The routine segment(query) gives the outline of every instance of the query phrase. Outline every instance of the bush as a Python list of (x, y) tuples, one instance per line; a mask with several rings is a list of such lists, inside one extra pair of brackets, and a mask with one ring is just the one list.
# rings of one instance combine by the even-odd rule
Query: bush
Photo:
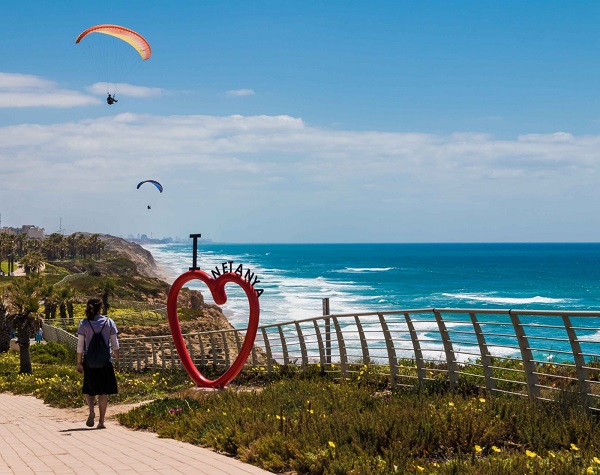
[(76, 361), (76, 352), (65, 345), (55, 342), (48, 342), (45, 344), (35, 344), (30, 346), (30, 351), (32, 363), (49, 364), (74, 364)]

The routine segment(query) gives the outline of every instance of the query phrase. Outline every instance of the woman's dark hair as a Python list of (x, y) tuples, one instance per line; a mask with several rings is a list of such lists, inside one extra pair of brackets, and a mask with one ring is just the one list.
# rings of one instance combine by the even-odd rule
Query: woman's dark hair
[(102, 306), (102, 301), (98, 298), (90, 298), (87, 303), (85, 313), (88, 320), (94, 320), (95, 316), (99, 314)]

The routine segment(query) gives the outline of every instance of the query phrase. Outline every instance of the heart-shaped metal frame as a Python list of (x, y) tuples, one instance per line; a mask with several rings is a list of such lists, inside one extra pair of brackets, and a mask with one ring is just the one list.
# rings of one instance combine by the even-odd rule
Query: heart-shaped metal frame
[[(240, 275), (233, 272), (223, 273), (215, 279), (211, 277), (206, 273), (200, 270), (191, 270), (184, 273), (177, 278), (170, 289), (167, 302), (167, 314), (175, 346), (184, 367), (191, 378), (199, 387), (220, 388), (224, 387), (239, 374), (252, 350), (258, 327), (260, 309), (257, 295), (252, 285)], [(209, 380), (200, 373), (193, 362), (186, 347), (182, 334), (177, 311), (177, 298), (182, 287), (191, 280), (199, 280), (205, 283), (209, 289), (217, 305), (223, 305), (227, 300), (225, 285), (230, 282), (238, 285), (245, 291), (249, 304), (249, 321), (244, 342), (238, 355), (231, 367), (215, 380)]]

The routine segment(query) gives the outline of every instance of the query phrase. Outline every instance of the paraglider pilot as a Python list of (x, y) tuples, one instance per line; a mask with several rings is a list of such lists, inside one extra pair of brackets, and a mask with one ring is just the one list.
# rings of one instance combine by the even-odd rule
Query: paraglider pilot
[(118, 101), (114, 96), (109, 93), (108, 94), (107, 101), (108, 105), (112, 105), (114, 103), (118, 102)]

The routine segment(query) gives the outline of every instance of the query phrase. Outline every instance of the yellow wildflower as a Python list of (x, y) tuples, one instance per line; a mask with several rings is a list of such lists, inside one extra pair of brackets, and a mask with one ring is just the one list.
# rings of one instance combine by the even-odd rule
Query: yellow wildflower
[(526, 455), (531, 458), (533, 458), (537, 457), (537, 454), (535, 452), (528, 450), (526, 450)]
[(335, 443), (333, 441), (329, 441), (328, 443), (329, 447), (334, 448), (336, 447)]
[(478, 445), (475, 445), (474, 448), (476, 453), (480, 453), (482, 451), (482, 447)]
[(570, 446), (571, 450), (575, 451), (579, 451), (580, 450), (578, 446), (573, 443), (571, 443)]
[(425, 468), (420, 466), (416, 466), (416, 468), (420, 471), (424, 471), (425, 469)]
[(484, 398), (479, 398), (479, 402), (484, 403), (486, 402), (486, 399)]
[(448, 404), (450, 407), (454, 407), (454, 403), (452, 402), (448, 402)]
[(600, 458), (596, 457), (592, 457), (594, 458), (592, 459), (596, 464), (600, 464)]
[(589, 474), (594, 474), (595, 472), (595, 470), (593, 466), (589, 466), (586, 470), (586, 473)]
[(494, 445), (491, 448), (492, 451), (496, 453), (500, 453), (501, 451), (501, 449)]

